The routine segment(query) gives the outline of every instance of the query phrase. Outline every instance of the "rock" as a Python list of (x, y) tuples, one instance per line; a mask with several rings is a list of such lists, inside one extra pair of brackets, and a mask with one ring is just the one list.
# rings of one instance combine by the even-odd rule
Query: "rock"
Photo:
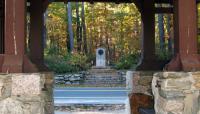
[(148, 77), (146, 76), (142, 77), (141, 78), (138, 82), (138, 84), (143, 86), (147, 86), (151, 85), (152, 79), (154, 77), (150, 76)]
[(155, 74), (152, 82), (152, 86), (155, 100), (155, 106), (156, 114), (198, 114), (199, 108), (200, 106), (199, 101), (200, 95), (199, 90), (195, 85), (200, 81), (198, 81), (200, 73), (192, 72), (185, 72), (187, 73), (181, 72), (162, 72), (164, 73), (159, 73)]
[(71, 85), (71, 82), (69, 81), (64, 83), (67, 85)]
[(69, 80), (72, 81), (76, 81), (82, 79), (79, 77), (70, 77)]
[(23, 102), (10, 98), (6, 98), (8, 99), (5, 99), (1, 101), (0, 102), (0, 114), (31, 114), (30, 109), (27, 108), (30, 108), (30, 105), (28, 104), (25, 105)]
[(72, 76), (77, 77), (81, 77), (81, 75), (79, 74), (75, 74)]
[(69, 74), (67, 74), (63, 76), (65, 77), (63, 78), (67, 79), (71, 77), (73, 75)]
[(75, 85), (77, 85), (81, 84), (77, 81), (78, 82), (74, 82), (71, 84)]
[(44, 84), (44, 80), (41, 84), (40, 79), (41, 81), (40, 76), (40, 74), (32, 74), (30, 75), (21, 74), (17, 75), (13, 75), (12, 78), (12, 95), (25, 95), (29, 96), (31, 92), (31, 95), (39, 95), (41, 91), (39, 91), (43, 88)]
[(55, 80), (55, 84), (65, 84), (65, 81), (63, 80)]
[(57, 80), (63, 80), (66, 79), (62, 76), (55, 76), (54, 79)]

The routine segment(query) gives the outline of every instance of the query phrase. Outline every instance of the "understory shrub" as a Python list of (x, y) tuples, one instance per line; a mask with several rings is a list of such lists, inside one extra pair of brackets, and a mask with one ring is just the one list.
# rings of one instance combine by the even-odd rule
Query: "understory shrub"
[(139, 54), (128, 54), (126, 55), (125, 55), (121, 57), (120, 58), (118, 62), (116, 64), (115, 68), (119, 70), (128, 69), (136, 68), (134, 67), (137, 65), (139, 57)]
[(91, 66), (89, 65), (91, 64), (87, 63), (87, 56), (81, 54), (75, 53), (71, 54), (61, 55), (46, 55), (45, 58), (45, 62), (49, 69), (55, 72), (56, 73), (69, 73), (81, 71), (86, 70)]

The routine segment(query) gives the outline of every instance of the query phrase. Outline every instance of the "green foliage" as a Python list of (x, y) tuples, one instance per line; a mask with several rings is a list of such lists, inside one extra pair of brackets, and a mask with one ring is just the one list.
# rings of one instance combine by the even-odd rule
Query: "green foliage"
[(172, 56), (172, 53), (170, 53), (166, 51), (158, 50), (156, 54), (156, 56), (159, 58), (157, 59), (162, 61), (165, 60), (170, 60)]
[(138, 62), (139, 54), (128, 54), (123, 56), (122, 56), (119, 61), (116, 65), (116, 69), (120, 70), (119, 69), (121, 70), (124, 69), (128, 69), (135, 68), (135, 67)]
[[(77, 50), (78, 45), (81, 45), (81, 52), (85, 51), (84, 46), (86, 43), (88, 47), (89, 57), (88, 61), (90, 60), (94, 60), (94, 56), (89, 55), (95, 55), (95, 51), (97, 47), (104, 47), (109, 53), (109, 61), (115, 62), (119, 60), (120, 55), (125, 55), (125, 54), (140, 50), (140, 46), (139, 39), (141, 31), (141, 18), (140, 14), (137, 9), (137, 7), (133, 4), (125, 4), (103, 3), (97, 3), (93, 4), (85, 3), (85, 18), (87, 37), (85, 44), (83, 38), (81, 42), (77, 42), (77, 37), (76, 33), (77, 33), (76, 11), (76, 7), (75, 3), (72, 3), (72, 24), (74, 35), (74, 50)], [(48, 14), (46, 22), (47, 32), (48, 32), (47, 37), (47, 44), (46, 49), (52, 49), (50, 52), (56, 51), (56, 54), (60, 54), (64, 53), (68, 51), (67, 47), (68, 47), (69, 38), (67, 24), (67, 20), (66, 4), (62, 3), (52, 3), (48, 8)], [(82, 10), (81, 5), (79, 2), (79, 14), (81, 17), (81, 12)], [(80, 23), (82, 20), (80, 18)], [(54, 50), (52, 48), (55, 47)], [(79, 34), (82, 35), (84, 34)]]
[(81, 54), (75, 53), (73, 54), (68, 54), (63, 56), (59, 55), (49, 55), (45, 56), (45, 62), (49, 68), (51, 70), (55, 72), (56, 73), (69, 73), (81, 71), (86, 70), (90, 67), (90, 64), (87, 63), (87, 56)]

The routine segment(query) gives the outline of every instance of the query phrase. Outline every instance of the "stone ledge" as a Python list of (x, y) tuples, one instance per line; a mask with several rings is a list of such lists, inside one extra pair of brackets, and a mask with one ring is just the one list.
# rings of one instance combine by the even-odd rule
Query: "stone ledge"
[(152, 71), (128, 71), (127, 74), (127, 87), (129, 87), (130, 88), (132, 93), (140, 93), (148, 95), (152, 95), (152, 90), (151, 85), (153, 77), (153, 73), (155, 72)]
[(18, 73), (12, 74), (0, 74), (0, 114), (53, 114), (54, 112), (53, 107), (54, 109), (53, 102), (53, 74), (51, 73)]
[(162, 73), (158, 73), (154, 74), (154, 79), (153, 77), (152, 85), (155, 101), (155, 106), (156, 114), (200, 114), (199, 111), (200, 104), (198, 103), (200, 96), (200, 72), (160, 72)]

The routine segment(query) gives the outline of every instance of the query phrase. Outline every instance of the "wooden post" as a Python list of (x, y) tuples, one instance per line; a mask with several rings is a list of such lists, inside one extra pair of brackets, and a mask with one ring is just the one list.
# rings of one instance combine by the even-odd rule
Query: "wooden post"
[(4, 14), (5, 10), (5, 8), (4, 10), (5, 6), (5, 2), (4, 4), (5, 1), (3, 0), (1, 1), (0, 2), (0, 54), (3, 54), (4, 52), (4, 19), (5, 15), (4, 17), (5, 13)]
[(26, 16), (26, 0), (6, 0), (5, 7), (5, 51), (3, 63), (2, 68), (2, 72), (10, 73), (27, 72), (33, 71), (37, 71), (36, 69), (31, 63), (28, 59), (25, 54), (25, 38), (26, 28), (25, 24)]
[(154, 0), (144, 0), (142, 4), (141, 10), (142, 24), (143, 31), (142, 42), (142, 54), (141, 59), (139, 65), (136, 69), (139, 70), (159, 70), (159, 68), (157, 64), (156, 65), (155, 56), (155, 11)]
[(193, 71), (200, 70), (200, 63), (197, 51), (197, 17), (196, 0), (175, 0), (174, 3), (174, 7), (175, 7), (174, 11), (175, 23), (175, 55), (171, 61), (167, 66), (166, 64), (166, 70), (178, 71), (182, 70), (185, 71)]
[(25, 0), (6, 0), (5, 12), (5, 57), (3, 65), (3, 72), (22, 72), (23, 70), (23, 59), (25, 43)]
[(31, 60), (38, 68), (41, 71), (47, 70), (47, 67), (45, 67), (44, 62), (44, 46), (43, 35), (44, 19), (43, 6), (43, 1), (41, 0), (30, 0), (30, 56)]

